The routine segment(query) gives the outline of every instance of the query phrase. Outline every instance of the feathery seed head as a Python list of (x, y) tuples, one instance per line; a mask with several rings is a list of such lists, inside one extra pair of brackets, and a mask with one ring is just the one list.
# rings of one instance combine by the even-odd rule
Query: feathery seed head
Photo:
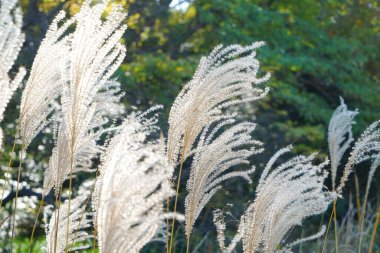
[[(24, 42), (25, 37), (21, 30), (22, 26), (22, 17), (21, 8), (17, 4), (17, 0), (0, 0), (0, 61), (1, 59), (0, 74), (0, 123), (3, 119), (5, 110), (11, 98), (15, 91), (20, 85), (27, 71), (22, 67), (18, 70), (18, 72), (12, 80), (8, 73), (13, 66), (20, 50)], [(3, 133), (0, 128), (0, 147), (1, 149)]]
[(223, 121), (214, 128), (206, 127), (202, 133), (198, 144), (195, 150), (193, 151), (194, 155), (190, 173), (190, 177), (187, 183), (187, 188), (188, 194), (185, 201), (186, 235), (190, 236), (193, 226), (200, 213), (211, 198), (221, 187), (220, 184), (224, 181), (234, 177), (241, 177), (251, 182), (249, 175), (254, 172), (254, 167), (248, 170), (242, 170), (236, 171), (231, 169), (245, 164), (249, 164), (249, 157), (262, 151), (261, 142), (252, 139), (251, 135), (255, 128), (255, 124), (248, 122), (243, 122), (232, 126), (216, 137), (217, 132), (223, 127), (233, 122), (232, 120)]
[(355, 122), (354, 121), (355, 116), (358, 114), (358, 110), (353, 111), (347, 110), (347, 107), (342, 98), (339, 99), (341, 103), (334, 112), (331, 118), (328, 129), (328, 141), (331, 164), (332, 186), (334, 191), (335, 186), (337, 171), (341, 160), (344, 154), (350, 146), (353, 140), (352, 130), (352, 126)]
[(156, 117), (146, 118), (146, 113), (136, 113), (129, 116), (122, 125), (119, 132), (111, 141), (103, 158), (103, 163), (100, 171), (101, 175), (97, 180), (96, 190), (94, 194), (94, 207), (96, 211), (96, 222), (100, 252), (131, 252), (136, 253), (158, 233), (168, 215), (163, 212), (163, 204), (167, 198), (173, 195), (170, 182), (172, 172), (169, 168), (166, 157), (160, 144), (156, 141), (148, 141), (148, 136), (157, 129), (153, 124), (156, 122)]
[(126, 28), (123, 23), (126, 16), (117, 4), (103, 22), (101, 17), (109, 1), (103, 1), (91, 6), (91, 0), (86, 0), (82, 6), (80, 12), (67, 22), (75, 25), (75, 30), (68, 35), (69, 39), (63, 56), (64, 61), (60, 70), (60, 76), (62, 83), (61, 106), (61, 114), (56, 143), (48, 168), (45, 173), (44, 188), (45, 193), (49, 192), (51, 188), (55, 187), (57, 195), (60, 187), (73, 168), (73, 173), (80, 171), (86, 171), (90, 170), (93, 158), (104, 150), (97, 142), (102, 135), (111, 129), (109, 119), (122, 112), (123, 108), (119, 101), (122, 96), (119, 83), (110, 79), (112, 75), (124, 59), (126, 50), (124, 46), (119, 42)]
[[(331, 195), (325, 192), (324, 181), (327, 175), (322, 168), (327, 165), (328, 160), (318, 165), (313, 165), (312, 162), (315, 158), (315, 154), (307, 157), (303, 156), (297, 156), (286, 161), (274, 168), (275, 162), (284, 154), (291, 151), (291, 146), (278, 151), (268, 162), (262, 174), (256, 190), (256, 198), (254, 202), (248, 206), (241, 218), (239, 228), (237, 233), (228, 247), (224, 246), (224, 228), (220, 222), (222, 218), (221, 213), (216, 213), (216, 219), (220, 220), (216, 223), (218, 231), (220, 244), (223, 253), (232, 252), (238, 241), (242, 240), (243, 244), (243, 251), (246, 253), (251, 253), (263, 251), (267, 253), (276, 252), (277, 247), (281, 244), (285, 236), (296, 226), (300, 226), (305, 218), (325, 212), (329, 204), (332, 200)], [(323, 234), (324, 228), (321, 231), (309, 237), (300, 239), (283, 247), (282, 252), (289, 252), (291, 247), (307, 240), (311, 240)]]
[[(70, 216), (68, 213), (68, 199), (60, 206), (59, 213), (57, 210), (53, 211), (53, 206), (46, 206), (44, 213), (44, 219), (46, 223), (45, 228), (47, 245), (46, 252), (51, 253), (55, 252), (60, 253), (66, 252), (66, 243), (67, 231), (66, 229), (67, 219), (70, 218), (70, 229), (68, 237), (69, 239), (69, 247), (75, 243), (84, 241), (91, 237), (85, 230), (91, 227), (91, 214), (85, 211), (86, 207), (85, 203), (90, 196), (90, 192), (86, 192), (71, 200)], [(79, 248), (73, 247), (68, 251), (74, 251), (88, 246), (82, 246)], [(58, 228), (56, 223), (58, 213)], [(55, 238), (57, 238), (57, 242), (55, 246)]]
[(341, 194), (344, 186), (355, 165), (373, 158), (375, 159), (380, 153), (380, 120), (373, 123), (364, 131), (356, 142), (351, 152), (347, 163), (345, 166), (342, 178), (340, 179), (340, 183), (336, 189), (337, 194)]
[(185, 85), (180, 93), (174, 102), (169, 115), (168, 152), (169, 163), (173, 165), (177, 163), (180, 152), (183, 160), (188, 156), (196, 139), (204, 127), (218, 121), (232, 118), (232, 116), (224, 113), (225, 110), (235, 105), (260, 99), (267, 94), (269, 88), (262, 88), (258, 85), (268, 80), (270, 76), (269, 72), (261, 78), (257, 77), (259, 69), (259, 62), (255, 57), (256, 53), (255, 50), (263, 45), (263, 42), (258, 42), (249, 46), (243, 47), (239, 45), (233, 45), (225, 47), (219, 45), (211, 52), (209, 56), (201, 58), (198, 68), (191, 81)]

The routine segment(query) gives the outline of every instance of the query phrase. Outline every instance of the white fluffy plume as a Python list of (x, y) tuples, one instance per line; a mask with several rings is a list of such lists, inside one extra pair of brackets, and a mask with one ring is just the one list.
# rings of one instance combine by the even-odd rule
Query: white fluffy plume
[(70, 36), (70, 46), (65, 54), (65, 62), (61, 77), (64, 82), (61, 98), (62, 116), (55, 147), (50, 161), (49, 168), (45, 174), (44, 189), (46, 193), (54, 186), (56, 190), (56, 194), (63, 182), (70, 173), (80, 170), (88, 170), (91, 166), (91, 159), (101, 152), (101, 147), (98, 146), (97, 141), (101, 135), (107, 131), (108, 118), (121, 112), (121, 107), (118, 103), (119, 99), (120, 84), (110, 80), (111, 76), (120, 65), (125, 56), (125, 47), (119, 42), (126, 28), (123, 22), (126, 17), (120, 6), (116, 4), (104, 22), (101, 18), (109, 1), (104, 1), (91, 7), (91, 1), (87, 0), (83, 4), (79, 13), (66, 22), (75, 24), (75, 30)]
[(50, 119), (51, 115), (57, 107), (56, 99), (61, 93), (63, 84), (62, 75), (62, 66), (65, 66), (66, 57), (70, 47), (71, 34), (67, 34), (68, 28), (72, 25), (74, 20), (70, 19), (61, 25), (59, 25), (63, 20), (65, 16), (65, 12), (60, 12), (51, 23), (45, 37), (41, 43), (34, 60), (30, 74), (22, 94), (20, 109), (20, 133), (26, 149), (34, 138), (46, 125)]
[(328, 131), (328, 142), (331, 164), (331, 169), (332, 183), (333, 191), (335, 188), (337, 170), (340, 164), (342, 158), (345, 152), (349, 149), (351, 144), (353, 140), (352, 130), (352, 126), (354, 123), (354, 119), (358, 112), (357, 110), (353, 111), (348, 110), (347, 107), (342, 98), (340, 98), (340, 104), (334, 112), (330, 120)]
[(259, 61), (255, 58), (257, 48), (261, 47), (264, 43), (258, 42), (246, 47), (238, 45), (233, 45), (226, 47), (218, 46), (206, 57), (201, 58), (198, 68), (192, 80), (186, 84), (176, 99), (171, 109), (169, 117), (168, 152), (169, 164), (176, 165), (179, 156), (183, 160), (187, 157), (196, 139), (204, 127), (221, 120), (233, 117), (224, 113), (225, 109), (229, 108), (235, 105), (260, 99), (267, 94), (269, 88), (263, 88), (258, 85), (269, 79), (269, 73), (261, 78), (257, 77), (259, 69)]
[[(324, 180), (327, 174), (323, 172), (322, 168), (327, 165), (327, 161), (318, 165), (312, 165), (315, 155), (307, 157), (303, 156), (297, 156), (286, 161), (274, 168), (274, 163), (285, 153), (290, 151), (290, 148), (284, 148), (277, 152), (269, 161), (261, 176), (256, 192), (256, 199), (246, 210), (241, 219), (239, 227), (239, 231), (228, 247), (224, 246), (223, 223), (220, 219), (221, 213), (216, 213), (216, 222), (220, 239), (220, 245), (223, 252), (231, 252), (238, 242), (242, 239), (243, 245), (243, 251), (246, 253), (262, 252), (270, 253), (275, 252), (278, 246), (282, 244), (285, 237), (294, 227), (300, 226), (305, 218), (325, 212), (332, 199), (325, 191), (324, 186)], [(287, 248), (305, 241), (310, 240), (322, 235), (324, 231), (324, 227), (320, 232), (307, 238), (303, 238), (292, 243), (283, 246), (283, 248)]]
[[(12, 80), (8, 73), (12, 68), (24, 41), (24, 35), (21, 30), (22, 24), (22, 17), (21, 8), (17, 4), (17, 0), (0, 0), (0, 58), (1, 62), (0, 71), (0, 123), (3, 119), (5, 110), (11, 98), (15, 91), (20, 85), (26, 73), (25, 69), (21, 67), (13, 79)], [(1, 128), (0, 131), (0, 147), (1, 149), (3, 134)]]
[(145, 118), (146, 114), (137, 113), (129, 116), (123, 124), (120, 131), (111, 141), (103, 159), (103, 163), (100, 170), (101, 174), (97, 181), (97, 185), (94, 197), (99, 246), (100, 252), (114, 253), (125, 252), (136, 253), (158, 233), (169, 214), (164, 214), (163, 205), (166, 199), (174, 194), (169, 181), (172, 174), (167, 162), (163, 146), (155, 141), (149, 142), (147, 138), (155, 129), (156, 118)]
[(45, 227), (47, 247), (46, 248), (46, 252), (51, 253), (55, 252), (60, 253), (66, 252), (66, 248), (67, 226), (66, 228), (67, 219), (70, 217), (70, 229), (68, 234), (70, 251), (75, 251), (83, 247), (87, 247), (89, 246), (75, 247), (73, 244), (77, 242), (81, 242), (91, 237), (85, 230), (91, 227), (91, 214), (86, 212), (86, 204), (90, 195), (88, 191), (71, 200), (70, 216), (68, 214), (68, 201), (64, 202), (59, 209), (59, 213), (56, 209), (54, 212), (52, 206), (48, 206), (45, 208), (44, 217), (46, 223)]
[(241, 177), (251, 183), (249, 174), (253, 172), (254, 168), (247, 170), (238, 169), (240, 166), (249, 164), (249, 158), (253, 155), (262, 151), (260, 142), (252, 139), (251, 135), (255, 128), (255, 124), (247, 122), (243, 122), (232, 126), (215, 138), (220, 129), (232, 122), (226, 121), (211, 129), (207, 128), (203, 131), (196, 149), (194, 151), (194, 156), (191, 167), (190, 173), (190, 177), (187, 183), (187, 188), (188, 194), (185, 201), (186, 236), (190, 236), (193, 226), (200, 213), (213, 195), (221, 188), (220, 184), (224, 181), (234, 177)]
[(348, 161), (345, 166), (344, 170), (343, 175), (340, 180), (340, 183), (336, 189), (337, 194), (341, 194), (344, 186), (355, 165), (368, 160), (372, 158), (376, 158), (380, 153), (380, 121), (376, 121), (369, 126), (361, 135), (355, 144), (351, 151)]

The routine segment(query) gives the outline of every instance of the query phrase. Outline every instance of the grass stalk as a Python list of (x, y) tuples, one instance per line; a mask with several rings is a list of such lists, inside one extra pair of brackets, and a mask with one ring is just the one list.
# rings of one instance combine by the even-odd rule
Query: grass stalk
[(58, 236), (58, 227), (59, 223), (60, 209), (62, 197), (62, 192), (63, 186), (61, 186), (55, 201), (56, 205), (55, 204), (57, 215), (55, 217), (55, 227), (54, 242), (50, 245), (53, 245), (54, 249), (54, 253), (56, 253), (56, 248)]
[(362, 208), (360, 203), (361, 203), (360, 199), (359, 182), (358, 178), (355, 172), (354, 177), (355, 185), (356, 201), (358, 216), (359, 224), (361, 223), (361, 219), (362, 217), (361, 212), (362, 214)]
[(80, 226), (83, 218), (86, 212), (86, 209), (89, 202), (91, 198), (91, 194), (87, 199), (84, 205), (82, 214), (81, 215), (79, 222), (75, 231), (73, 242), (71, 244), (69, 248), (69, 251), (71, 251), (71, 249), (74, 245), (74, 243), (77, 237), (79, 229)]
[(32, 249), (32, 244), (34, 235), (37, 225), (40, 212), (41, 212), (43, 203), (44, 203), (45, 195), (43, 194), (38, 208), (36, 217), (34, 223), (34, 224), (31, 235), (29, 242), (28, 248), (28, 252), (31, 253)]
[[(70, 220), (70, 210), (71, 206), (72, 190), (72, 183), (73, 165), (73, 158), (71, 155), (70, 164), (70, 170), (69, 187), (69, 191), (68, 208), (67, 215), (68, 215), (67, 219), (66, 236), (66, 253), (67, 253), (69, 249), (68, 250), (69, 238)], [(72, 151), (71, 154), (73, 153)]]
[(333, 217), (335, 207), (334, 205), (330, 216), (328, 225), (327, 227), (325, 236), (322, 249), (322, 253), (326, 252), (325, 251), (326, 244), (329, 232)]
[[(169, 217), (167, 217), (166, 220), (166, 252), (169, 253)], [(170, 198), (167, 198), (167, 203), (166, 201), (167, 208), (166, 212), (169, 213), (170, 209)]]
[[(184, 159), (184, 153), (182, 152), (180, 163), (179, 173), (177, 183), (175, 199), (173, 213), (176, 212), (177, 208), (177, 204), (178, 200), (179, 192), (181, 177), (183, 167)], [(171, 253), (172, 252), (173, 244), (174, 226), (175, 224), (175, 219), (173, 216), (171, 229), (170, 242), (169, 253)]]
[(190, 249), (190, 236), (191, 235), (187, 236), (186, 245), (186, 253), (189, 253)]
[[(320, 243), (319, 245), (319, 240), (318, 238), (316, 245), (316, 253), (319, 253)], [(320, 229), (323, 225), (324, 215), (324, 212), (321, 217), (320, 225)]]
[(380, 216), (380, 205), (378, 211), (378, 213), (377, 214), (375, 223), (372, 235), (369, 249), (368, 253), (372, 253), (373, 249), (374, 241), (375, 243), (375, 238), (377, 233), (377, 229), (379, 224)]
[(19, 185), (21, 177), (22, 165), (23, 161), (24, 143), (24, 138), (23, 138), (21, 147), (20, 158), (18, 169), (17, 181), (16, 186), (16, 192), (14, 202), (13, 218), (12, 223), (11, 243), (11, 253), (12, 251), (13, 245), (13, 241), (15, 230), (15, 226), (16, 220), (15, 222), (17, 207), (17, 203), (19, 191)]
[(339, 240), (338, 235), (338, 225), (336, 211), (336, 200), (334, 200), (333, 204), (334, 208), (333, 206), (334, 221), (334, 225), (335, 239), (335, 252), (337, 253), (339, 252), (338, 241)]
[(94, 238), (93, 249), (93, 253), (96, 253), (96, 249), (97, 233), (97, 217), (95, 217), (94, 226)]

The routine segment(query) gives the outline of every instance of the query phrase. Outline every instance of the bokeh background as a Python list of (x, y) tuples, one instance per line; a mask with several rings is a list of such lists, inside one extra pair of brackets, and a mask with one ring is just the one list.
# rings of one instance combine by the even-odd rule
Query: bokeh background
[[(262, 155), (254, 157), (252, 163), (257, 166), (256, 179), (270, 156), (280, 148), (293, 143), (295, 153), (307, 154), (318, 150), (320, 160), (327, 156), (327, 126), (333, 111), (339, 104), (339, 96), (343, 98), (350, 109), (358, 108), (360, 112), (353, 130), (356, 138), (372, 122), (380, 118), (380, 2), (376, 0), (321, 0), (197, 0), (193, 1), (179, 0), (122, 0), (113, 2), (122, 4), (128, 13), (128, 29), (123, 38), (128, 48), (127, 57), (115, 76), (121, 83), (125, 93), (123, 100), (128, 112), (133, 106), (144, 110), (155, 104), (165, 105), (160, 122), (163, 133), (167, 133), (167, 117), (171, 105), (184, 83), (190, 80), (201, 56), (206, 55), (218, 44), (227, 45), (237, 43), (246, 45), (256, 41), (265, 41), (267, 45), (258, 51), (262, 72), (272, 72), (272, 77), (267, 84), (272, 90), (265, 99), (242, 108), (242, 117), (257, 122), (256, 139), (265, 143), (265, 151)], [(196, 227), (192, 244), (199, 247), (197, 252), (217, 252), (216, 235), (210, 212), (216, 207), (229, 211), (227, 236), (233, 235), (238, 220), (248, 202), (254, 199), (255, 184), (249, 185), (244, 182), (233, 180), (224, 184), (226, 192), (221, 192), (210, 202)], [(30, 70), (36, 51), (53, 17), (63, 8), (72, 15), (79, 11), (81, 0), (20, 0), (24, 15), (24, 31), (27, 39), (16, 63)], [(25, 184), (25, 198), (31, 199), (30, 203), (26, 202), (18, 224), (19, 229), (18, 238), (21, 253), (29, 235), (35, 216), (41, 178), (53, 145), (48, 133), (44, 132), (31, 147), (23, 177)], [(362, 198), (368, 173), (369, 163), (356, 168), (345, 192), (345, 199), (338, 202), (338, 218), (342, 223), (347, 217), (350, 209), (353, 223), (356, 219), (357, 202)], [(14, 128), (17, 117), (21, 91), (19, 91), (9, 105), (3, 125), (5, 130), (5, 149), (9, 151), (13, 142)], [(374, 216), (380, 201), (380, 172), (376, 172), (371, 190), (369, 214)], [(328, 221), (329, 212), (323, 217), (318, 217), (308, 220), (304, 228), (294, 233), (306, 235)], [(184, 243), (183, 226), (177, 232), (177, 251), (181, 252)], [(0, 238), (4, 253), (6, 249), (7, 233)], [(38, 233), (42, 242), (44, 233), (42, 221)], [(160, 252), (160, 247), (153, 246), (145, 252)], [(2, 159), (5, 166), (10, 154), (4, 152)], [(185, 166), (183, 180), (187, 180), (188, 172)], [(301, 248), (297, 251), (311, 252), (309, 248)], [(84, 179), (84, 175), (75, 179), (77, 183)], [(183, 186), (180, 202), (185, 198)], [(11, 211), (9, 201), (6, 210)], [(38, 253), (39, 241), (35, 248)], [(380, 252), (379, 241), (376, 249)]]

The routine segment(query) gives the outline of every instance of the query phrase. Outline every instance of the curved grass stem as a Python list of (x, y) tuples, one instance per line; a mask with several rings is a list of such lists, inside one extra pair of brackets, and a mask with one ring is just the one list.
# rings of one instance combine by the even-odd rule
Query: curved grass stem
[[(180, 183), (182, 171), (184, 160), (184, 155), (181, 155), (181, 158), (179, 172), (177, 183), (175, 199), (173, 213), (175, 213), (177, 209), (177, 205), (179, 193)], [(170, 242), (169, 253), (171, 253), (173, 248), (173, 239), (175, 223), (175, 219), (173, 216), (171, 229)]]
[(16, 220), (15, 222), (17, 207), (17, 203), (19, 191), (19, 185), (21, 177), (22, 166), (23, 160), (24, 146), (24, 140), (23, 138), (22, 142), (20, 154), (20, 159), (18, 169), (17, 181), (16, 186), (16, 190), (14, 202), (13, 218), (12, 223), (11, 243), (11, 251), (12, 253), (13, 245), (13, 241), (15, 230), (15, 226)]
[(186, 253), (189, 253), (190, 249), (190, 236), (191, 235), (187, 236), (186, 245)]
[(70, 210), (71, 206), (72, 190), (72, 183), (73, 165), (73, 157), (71, 157), (70, 162), (70, 169), (69, 186), (69, 195), (68, 202), (67, 219), (66, 236), (66, 253), (69, 251), (69, 247), (68, 249), (69, 244), (69, 240), (70, 222)]
[(333, 203), (334, 208), (333, 206), (334, 221), (334, 225), (335, 239), (335, 252), (337, 253), (339, 252), (338, 241), (339, 240), (338, 235), (338, 225), (336, 211), (336, 199)]
[[(61, 186), (59, 191), (58, 194), (59, 195), (56, 195), (55, 205), (57, 214), (55, 217), (55, 225), (53, 229), (55, 229), (54, 240), (54, 242), (50, 244), (54, 247), (54, 253), (56, 253), (56, 248), (58, 237), (58, 229), (59, 223), (60, 209), (62, 198), (62, 189), (63, 187)], [(52, 249), (51, 252), (53, 252)]]
[(326, 244), (329, 232), (330, 227), (332, 222), (333, 216), (335, 211), (334, 210), (335, 206), (334, 206), (330, 216), (328, 225), (327, 227), (325, 236), (322, 249), (322, 253), (326, 252), (325, 251)]
[(375, 243), (375, 238), (377, 233), (377, 229), (379, 224), (380, 216), (380, 205), (378, 211), (378, 213), (377, 214), (375, 223), (372, 235), (369, 249), (368, 253), (372, 253), (373, 249), (374, 241)]
[(29, 242), (28, 248), (28, 252), (31, 253), (32, 249), (32, 246), (34, 234), (37, 226), (39, 215), (42, 209), (42, 206), (44, 202), (45, 196), (46, 195), (42, 195), (42, 196), (38, 209), (37, 214), (35, 219), (34, 224), (31, 235)]
[[(166, 253), (169, 253), (169, 217), (167, 217), (166, 220)], [(169, 213), (170, 209), (170, 198), (168, 198), (166, 203), (167, 207), (166, 212)]]
[(79, 228), (81, 224), (83, 218), (86, 213), (86, 209), (89, 202), (91, 198), (89, 197), (91, 196), (89, 196), (84, 204), (82, 214), (81, 212), (81, 216), (75, 231), (74, 238), (71, 244), (70, 243), (69, 251), (71, 251), (71, 250), (74, 245), (74, 243), (78, 235)]

